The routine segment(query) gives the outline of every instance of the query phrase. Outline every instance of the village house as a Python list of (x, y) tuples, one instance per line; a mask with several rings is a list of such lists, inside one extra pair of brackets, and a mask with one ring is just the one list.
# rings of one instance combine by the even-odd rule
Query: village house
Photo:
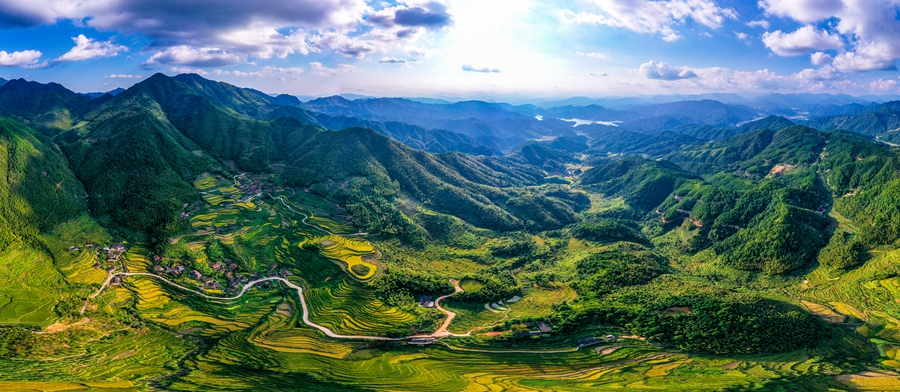
[(421, 307), (428, 308), (433, 308), (435, 305), (433, 301), (431, 296), (423, 296), (419, 298), (419, 304)]
[(190, 274), (190, 277), (196, 280), (201, 280), (203, 276), (202, 275), (199, 271), (195, 270), (192, 270)]

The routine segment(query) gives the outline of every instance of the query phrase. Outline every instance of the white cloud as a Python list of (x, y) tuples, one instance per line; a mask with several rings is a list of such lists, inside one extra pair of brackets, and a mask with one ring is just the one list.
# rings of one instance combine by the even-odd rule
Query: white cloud
[(715, 29), (720, 27), (725, 19), (736, 19), (738, 15), (736, 11), (730, 8), (720, 8), (713, 0), (662, 0), (658, 1), (644, 0), (591, 0), (587, 2), (593, 5), (598, 12), (581, 12), (565, 11), (563, 15), (566, 20), (573, 23), (604, 25), (612, 27), (625, 28), (639, 33), (658, 34), (662, 35), (663, 39), (670, 42), (680, 39), (681, 35), (672, 26), (683, 24), (689, 19), (702, 25)]
[(408, 60), (402, 58), (384, 57), (378, 62), (382, 63), (395, 64), (408, 64)]
[(742, 41), (746, 43), (750, 43), (750, 37), (748, 34), (741, 32), (735, 32), (736, 37), (741, 41)]
[(333, 50), (351, 57), (361, 58), (379, 49), (371, 43), (357, 38), (352, 38), (342, 34), (334, 32), (329, 32), (319, 36), (312, 38), (311, 41), (317, 50)]
[[(363, 0), (220, 0), (212, 2), (208, 0), (82, 0), (76, 1), (54, 0), (0, 0), (0, 27), (32, 27), (54, 24), (62, 20), (69, 20), (77, 26), (92, 28), (99, 31), (142, 36), (149, 42), (146, 50), (152, 56), (147, 65), (170, 64), (210, 67), (247, 63), (251, 59), (284, 58), (293, 54), (332, 51), (358, 58), (373, 53), (410, 45), (427, 34), (453, 24), (453, 15), (447, 2), (442, 0), (415, 0), (399, 1), (397, 5)], [(78, 48), (62, 57), (58, 61), (72, 61), (112, 55), (124, 51), (121, 46), (110, 43), (93, 43), (94, 47)], [(388, 17), (381, 25), (366, 22), (368, 16), (378, 19), (377, 15)], [(228, 56), (206, 54), (211, 47)], [(188, 56), (187, 50), (201, 53)]]
[(97, 41), (82, 34), (72, 38), (76, 45), (66, 53), (54, 60), (58, 62), (69, 61), (80, 61), (94, 58), (109, 57), (117, 56), (121, 52), (129, 50), (126, 46), (115, 44), (111, 41)]
[(4, 51), (0, 51), (0, 67), (30, 67), (41, 66), (37, 63), (42, 54), (40, 51), (34, 50), (27, 50), (23, 51), (18, 51), (10, 53)]
[(474, 66), (470, 64), (465, 64), (461, 66), (463, 71), (481, 73), (498, 73), (502, 72), (497, 68), (481, 67)]
[(835, 50), (839, 50), (844, 48), (844, 43), (840, 36), (828, 32), (824, 30), (819, 30), (812, 26), (805, 26), (791, 33), (785, 33), (779, 30), (764, 33), (762, 40), (767, 47), (780, 56), (796, 56), (805, 55), (812, 51)]
[(872, 82), (869, 86), (872, 91), (885, 92), (889, 91), (896, 92), (898, 91), (898, 82), (894, 80), (890, 79), (886, 80), (880, 78), (877, 80)]
[(826, 65), (816, 69), (805, 69), (791, 76), (799, 79), (811, 81), (832, 80), (838, 78), (838, 73), (836, 69), (830, 65)]
[(770, 27), (770, 23), (768, 21), (764, 20), (755, 20), (757, 21), (752, 21), (745, 24), (749, 27), (759, 27), (763, 29), (767, 29)]
[(427, 55), (428, 55), (428, 50), (423, 48), (412, 46), (410, 46), (405, 49), (407, 54), (410, 56), (417, 57), (423, 57)]
[(194, 73), (200, 75), (209, 75), (209, 72), (206, 71), (202, 69), (193, 69), (185, 67), (173, 67), (169, 68), (170, 72), (179, 74), (190, 73)]
[(575, 54), (577, 55), (598, 59), (606, 59), (609, 58), (605, 55), (601, 53), (595, 52), (580, 52), (576, 51)]
[(767, 14), (789, 18), (802, 23), (815, 23), (833, 19), (838, 22), (829, 22), (831, 28), (847, 42), (847, 47), (840, 49), (833, 62), (836, 69), (847, 72), (896, 69), (895, 61), (900, 55), (900, 22), (897, 18), (900, 7), (900, 2), (893, 0), (763, 0), (759, 4)]
[(898, 43), (886, 41), (875, 41), (877, 42), (857, 43), (853, 52), (848, 52), (840, 53), (834, 58), (833, 63), (836, 68), (846, 71), (861, 71), (884, 70), (891, 70), (896, 69), (895, 60), (900, 54), (900, 47), (898, 47)]
[(107, 76), (106, 77), (106, 78), (117, 79), (140, 79), (144, 77), (140, 75), (126, 74), (112, 74)]
[(701, 37), (712, 38), (713, 36), (708, 32), (703, 32), (699, 34)]
[(599, 73), (595, 73), (594, 72), (590, 73), (591, 76), (595, 76), (604, 77), (608, 76), (608, 73), (603, 72)]
[(319, 62), (311, 62), (310, 67), (311, 71), (320, 76), (331, 76), (344, 73), (352, 73), (356, 72), (356, 68), (350, 65), (344, 64), (340, 64), (335, 68), (329, 68), (325, 66)]
[(218, 48), (195, 48), (188, 46), (179, 46), (166, 49), (153, 55), (145, 62), (141, 65), (148, 66), (166, 64), (199, 67), (216, 67), (240, 64), (246, 62), (246, 55), (230, 53)]
[(304, 69), (296, 67), (288, 68), (284, 68), (268, 66), (265, 66), (262, 70), (263, 73), (270, 74), (279, 74), (298, 75), (304, 73), (305, 71)]
[(638, 73), (643, 76), (650, 79), (657, 79), (670, 81), (674, 80), (694, 78), (698, 76), (694, 71), (685, 67), (673, 67), (664, 62), (656, 62), (652, 60), (641, 65), (638, 70)]
[(809, 23), (829, 18), (834, 15), (843, 10), (845, 6), (842, 0), (761, 0), (759, 3), (760, 7), (764, 9), (767, 14), (775, 16), (786, 17), (796, 20), (800, 22)]
[(823, 52), (815, 52), (810, 55), (811, 64), (816, 65), (823, 65), (832, 63), (833, 58), (831, 55)]

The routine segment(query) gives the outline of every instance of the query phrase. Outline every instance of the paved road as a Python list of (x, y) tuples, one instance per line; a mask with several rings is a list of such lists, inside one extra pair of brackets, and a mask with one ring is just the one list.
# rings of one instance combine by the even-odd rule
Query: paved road
[[(440, 329), (432, 334), (427, 334), (396, 338), (376, 336), (358, 335), (345, 335), (336, 333), (327, 327), (312, 322), (309, 317), (310, 312), (301, 287), (282, 277), (269, 277), (251, 281), (244, 285), (238, 294), (230, 297), (213, 296), (180, 285), (160, 275), (149, 273), (127, 273), (123, 272), (110, 274), (99, 290), (88, 298), (82, 307), (81, 314), (85, 313), (89, 301), (99, 296), (110, 283), (113, 278), (117, 276), (125, 277), (132, 276), (144, 276), (156, 278), (170, 285), (208, 299), (223, 301), (230, 301), (240, 298), (255, 285), (269, 281), (279, 281), (297, 291), (303, 312), (302, 319), (305, 324), (321, 331), (326, 335), (333, 338), (342, 339), (374, 340), (387, 341), (401, 341), (413, 338), (431, 337), (435, 338), (451, 336), (469, 336), (451, 334), (445, 331), (456, 314), (439, 307), (437, 302), (452, 295), (447, 295), (437, 298), (436, 307), (449, 316)], [(457, 282), (453, 280), (457, 290), (454, 294), (462, 291)]]

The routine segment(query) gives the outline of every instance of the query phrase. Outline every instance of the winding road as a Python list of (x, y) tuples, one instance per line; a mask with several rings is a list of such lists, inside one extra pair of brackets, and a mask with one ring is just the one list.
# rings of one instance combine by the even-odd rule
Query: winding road
[(232, 301), (241, 297), (255, 285), (269, 281), (279, 281), (297, 291), (303, 312), (302, 319), (305, 324), (321, 331), (328, 337), (339, 339), (373, 340), (386, 341), (401, 341), (413, 338), (432, 338), (469, 336), (469, 334), (453, 334), (446, 331), (456, 314), (440, 307), (439, 301), (463, 291), (456, 280), (451, 280), (456, 289), (454, 293), (436, 298), (435, 307), (447, 316), (442, 326), (434, 333), (395, 338), (378, 336), (356, 335), (345, 335), (336, 333), (327, 327), (312, 322), (309, 317), (310, 312), (303, 293), (303, 288), (282, 277), (269, 277), (251, 281), (244, 285), (238, 294), (230, 297), (213, 296), (180, 285), (160, 275), (149, 273), (122, 273), (111, 273), (98, 290), (86, 300), (81, 310), (81, 315), (85, 313), (90, 300), (98, 297), (116, 276), (126, 277), (131, 276), (142, 276), (153, 277), (175, 287), (208, 299), (223, 301)]

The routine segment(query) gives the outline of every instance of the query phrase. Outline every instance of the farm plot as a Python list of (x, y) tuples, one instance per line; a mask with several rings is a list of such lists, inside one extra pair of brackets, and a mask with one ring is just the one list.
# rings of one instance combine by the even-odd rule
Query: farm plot
[(367, 258), (374, 258), (376, 251), (370, 243), (362, 239), (354, 238), (348, 238), (335, 235), (330, 235), (326, 236), (316, 237), (306, 239), (299, 244), (299, 248), (307, 244), (318, 244), (322, 250), (322, 254), (331, 259), (337, 260), (345, 264), (349, 273), (353, 276), (359, 279), (364, 280), (372, 278), (377, 273), (377, 267), (374, 263), (364, 260)]
[(9, 248), (0, 254), (0, 324), (26, 324), (44, 326), (51, 325), (57, 320), (58, 316), (53, 309), (64, 293), (63, 289), (66, 285), (64, 278), (54, 266), (52, 261), (48, 256), (23, 246)]

